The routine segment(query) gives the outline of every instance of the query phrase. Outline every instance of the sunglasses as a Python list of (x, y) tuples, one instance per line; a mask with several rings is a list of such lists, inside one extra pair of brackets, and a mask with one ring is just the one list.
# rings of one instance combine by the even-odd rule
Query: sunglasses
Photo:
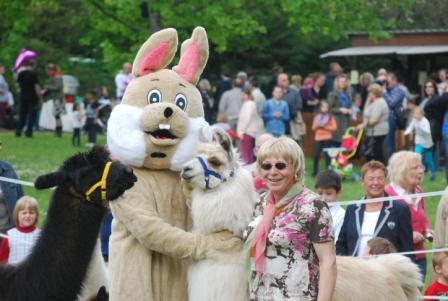
[(265, 163), (261, 164), (261, 169), (267, 171), (271, 170), (274, 165), (277, 170), (284, 170), (288, 165), (286, 163), (282, 162), (278, 162), (274, 164), (269, 163)]
[(426, 86), (424, 87), (426, 88), (434, 88), (434, 86), (430, 85)]

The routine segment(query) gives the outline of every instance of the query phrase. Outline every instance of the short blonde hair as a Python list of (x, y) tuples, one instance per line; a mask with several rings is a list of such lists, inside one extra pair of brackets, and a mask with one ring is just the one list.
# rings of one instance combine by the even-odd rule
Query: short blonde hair
[(382, 170), (386, 178), (387, 174), (387, 172), (386, 168), (382, 162), (374, 160), (373, 160), (366, 162), (361, 168), (361, 178), (363, 179), (367, 172), (369, 171), (378, 170)]
[(387, 168), (390, 181), (393, 183), (399, 184), (402, 187), (405, 181), (406, 174), (411, 165), (416, 162), (422, 163), (422, 158), (420, 154), (410, 151), (400, 151), (393, 154), (389, 159), (388, 166)]
[(440, 266), (442, 265), (442, 261), (447, 257), (448, 257), (448, 252), (434, 252), (432, 256), (432, 263), (434, 270), (436, 266)]
[(39, 216), (39, 208), (38, 203), (36, 199), (30, 196), (25, 195), (18, 199), (14, 208), (13, 215), (13, 220), (16, 226), (19, 225), (18, 215), (20, 210), (21, 211), (27, 209), (31, 211), (35, 211), (36, 213), (36, 219), (35, 224), (37, 224)]
[(382, 97), (383, 95), (383, 90), (381, 86), (377, 84), (373, 84), (369, 86), (368, 91), (369, 92), (373, 94), (378, 98)]
[(292, 139), (288, 137), (284, 136), (283, 137), (270, 139), (261, 146), (257, 156), (257, 165), (258, 173), (260, 174), (262, 162), (267, 158), (271, 156), (278, 157), (282, 158), (290, 162), (293, 166), (295, 177), (295, 181), (303, 185), (304, 184), (305, 166), (305, 160), (303, 151), (299, 145)]

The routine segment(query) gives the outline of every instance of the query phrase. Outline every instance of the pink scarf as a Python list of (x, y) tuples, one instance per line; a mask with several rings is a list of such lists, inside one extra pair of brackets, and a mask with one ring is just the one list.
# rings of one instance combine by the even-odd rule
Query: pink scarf
[(269, 193), (267, 197), (267, 207), (264, 209), (263, 218), (259, 225), (257, 227), (251, 251), (251, 256), (255, 264), (255, 269), (258, 275), (263, 274), (265, 259), (265, 253), (267, 240), (267, 236), (271, 228), (273, 218), (275, 217), (276, 207), (271, 193)]

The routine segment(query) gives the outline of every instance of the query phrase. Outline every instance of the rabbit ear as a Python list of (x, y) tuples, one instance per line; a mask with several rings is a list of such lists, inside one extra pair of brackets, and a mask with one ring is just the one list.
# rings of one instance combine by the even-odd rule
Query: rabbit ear
[(157, 32), (150, 36), (150, 37), (140, 48), (134, 61), (132, 71), (134, 77), (142, 76), (159, 70), (164, 68), (172, 61), (177, 49), (178, 39), (176, 30), (172, 28), (168, 28)]
[(207, 62), (209, 54), (209, 46), (206, 32), (203, 27), (196, 27), (193, 32), (191, 38), (183, 42), (181, 49), (181, 55), (178, 66), (173, 67), (173, 70), (180, 76), (187, 81), (195, 85), (198, 82), (199, 78), (203, 71)]

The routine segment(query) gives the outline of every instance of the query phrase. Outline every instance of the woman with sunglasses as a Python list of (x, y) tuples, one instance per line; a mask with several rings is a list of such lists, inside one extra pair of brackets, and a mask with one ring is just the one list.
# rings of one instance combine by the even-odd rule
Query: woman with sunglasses
[(271, 139), (262, 145), (257, 155), (257, 169), (260, 176), (266, 183), (268, 190), (256, 206), (255, 213), (255, 219), (249, 226), (247, 232), (246, 246), (250, 253), (251, 267), (250, 287), (252, 300), (331, 300), (336, 280), (336, 265), (333, 228), (330, 212), (325, 202), (321, 201), (319, 196), (304, 186), (305, 161), (303, 152), (296, 142), (287, 137), (280, 137)]

